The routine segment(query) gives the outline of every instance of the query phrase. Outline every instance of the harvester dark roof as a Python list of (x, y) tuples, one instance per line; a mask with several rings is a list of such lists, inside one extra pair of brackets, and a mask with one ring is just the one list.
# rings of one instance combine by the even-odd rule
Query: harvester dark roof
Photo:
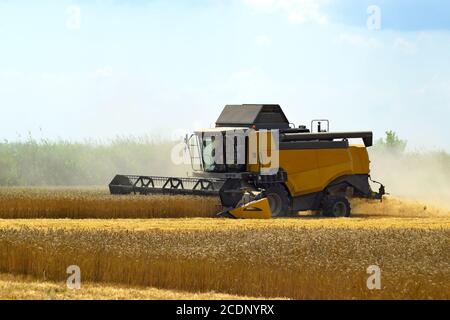
[(287, 118), (279, 105), (259, 104), (244, 104), (242, 105), (226, 105), (216, 122), (216, 127), (249, 127), (256, 126), (257, 129), (282, 129), (289, 128), (289, 122)]

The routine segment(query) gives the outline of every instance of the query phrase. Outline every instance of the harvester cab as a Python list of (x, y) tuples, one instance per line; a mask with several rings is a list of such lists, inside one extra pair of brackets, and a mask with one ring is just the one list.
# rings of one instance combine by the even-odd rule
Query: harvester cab
[[(384, 187), (381, 183), (378, 192), (372, 191), (369, 181), (371, 181), (367, 148), (372, 145), (373, 137), (372, 132), (329, 132), (329, 120), (319, 120), (311, 122), (311, 130), (305, 126), (293, 127), (279, 105), (254, 105), (226, 105), (217, 121), (215, 128), (199, 130), (185, 140), (192, 164), (193, 177), (185, 178), (117, 175), (109, 185), (112, 194), (153, 194), (157, 193), (208, 196), (218, 196), (224, 209), (218, 216), (241, 218), (263, 218), (292, 216), (300, 211), (320, 211), (324, 216), (337, 217), (346, 217), (350, 215), (350, 206), (348, 198), (355, 197), (374, 199), (383, 199)], [(362, 139), (363, 144), (351, 145), (348, 139)]]

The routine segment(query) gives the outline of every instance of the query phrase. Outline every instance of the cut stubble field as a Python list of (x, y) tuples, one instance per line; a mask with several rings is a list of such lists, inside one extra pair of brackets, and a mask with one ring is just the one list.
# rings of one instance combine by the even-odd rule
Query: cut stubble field
[(0, 299), (3, 300), (104, 300), (225, 300), (240, 300), (255, 299), (254, 297), (238, 296), (217, 293), (213, 292), (203, 293), (197, 293), (151, 288), (129, 287), (122, 285), (113, 285), (98, 283), (82, 283), (82, 290), (75, 290), (67, 288), (65, 281), (58, 282), (45, 280), (39, 280), (28, 276), (5, 274), (0, 274)]
[[(28, 275), (40, 280), (63, 281), (67, 278), (66, 269), (69, 265), (80, 265), (83, 282), (136, 288), (149, 287), (193, 294), (216, 292), (238, 296), (303, 299), (380, 299), (450, 299), (450, 218), (447, 211), (395, 198), (375, 205), (361, 200), (353, 202), (355, 217), (346, 219), (326, 219), (309, 215), (286, 219), (260, 220), (235, 220), (204, 218), (214, 214), (217, 200), (185, 197), (120, 197), (113, 200), (109, 208), (120, 207), (109, 218), (136, 218), (135, 208), (141, 206), (141, 212), (157, 212), (157, 204), (167, 202), (162, 208), (168, 218), (136, 219), (108, 219), (105, 209), (110, 198), (104, 190), (42, 190), (10, 189), (0, 195), (0, 199), (8, 199), (8, 208), (2, 200), (0, 207), (0, 260), (0, 273)], [(371, 264), (381, 267), (382, 290), (369, 290), (366, 285), (367, 269)], [(82, 199), (69, 208), (62, 199), (74, 197), (78, 199), (90, 198), (97, 205), (89, 207)], [(66, 209), (72, 216), (86, 219), (62, 219)], [(29, 198), (27, 205), (17, 205), (24, 196)], [(58, 204), (45, 211), (45, 206), (53, 200)], [(32, 214), (34, 205), (40, 214)], [(99, 215), (93, 208), (102, 208)], [(180, 211), (170, 211), (172, 206)], [(58, 219), (35, 219), (53, 217)]]

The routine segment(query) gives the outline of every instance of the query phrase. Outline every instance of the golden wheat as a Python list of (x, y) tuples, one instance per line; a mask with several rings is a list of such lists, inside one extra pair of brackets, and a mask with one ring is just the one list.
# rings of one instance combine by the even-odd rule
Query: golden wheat
[(143, 196), (136, 195), (120, 196), (111, 196), (106, 189), (94, 188), (87, 189), (73, 188), (0, 188), (0, 218), (8, 219), (23, 218), (66, 218), (77, 219), (94, 218), (98, 219), (121, 218), (148, 218), (181, 217), (211, 217), (220, 210), (218, 199), (209, 197), (185, 196), (165, 196), (161, 195)]
[[(0, 218), (9, 218), (0, 221), (0, 272), (30, 275), (43, 279), (64, 280), (66, 267), (75, 264), (81, 266), (83, 282), (100, 282), (153, 287), (195, 292), (221, 292), (240, 296), (349, 299), (356, 298), (450, 298), (450, 259), (448, 251), (450, 243), (450, 219), (448, 211), (398, 199), (389, 199), (383, 203), (358, 200), (352, 202), (355, 219), (328, 219), (312, 216), (290, 219), (264, 220), (237, 220), (193, 218), (198, 217), (210, 217), (220, 209), (215, 198), (150, 196), (110, 196), (105, 189), (0, 188)], [(374, 264), (382, 268), (382, 291), (371, 291), (366, 288), (367, 267)], [(49, 218), (73, 218), (86, 220), (58, 220)], [(85, 291), (85, 297), (90, 297), (90, 293)], [(124, 220), (119, 218), (136, 218)]]
[[(140, 220), (85, 220), (81, 221), (59, 220), (0, 220), (0, 272), (27, 274), (58, 281), (65, 279), (67, 265), (80, 265), (83, 281), (142, 285), (168, 289), (196, 292), (220, 292), (236, 295), (314, 299), (392, 298), (413, 299), (450, 298), (450, 259), (448, 249), (450, 245), (450, 218), (328, 219), (284, 219), (268, 221), (252, 221), (209, 219), (162, 219)], [(382, 290), (372, 292), (366, 288), (367, 266), (379, 265), (382, 271)]]
[(370, 217), (422, 217), (445, 216), (450, 216), (450, 205), (441, 203), (437, 205), (433, 203), (429, 203), (421, 201), (415, 201), (408, 199), (399, 198), (388, 196), (382, 202), (378, 201), (363, 199), (352, 199), (351, 201), (353, 216)]
[[(166, 196), (162, 195), (142, 196), (137, 195), (117, 196), (111, 196), (105, 188), (0, 188), (0, 218), (7, 219), (31, 219), (42, 218), (57, 219), (61, 218), (80, 219), (143, 218), (168, 218), (213, 217), (221, 208), (218, 198), (212, 197), (184, 196)], [(417, 217), (446, 216), (450, 215), (450, 211), (444, 207), (439, 207), (411, 201), (389, 197), (382, 202), (356, 199), (352, 200), (353, 216), (369, 218), (386, 216), (391, 217)]]

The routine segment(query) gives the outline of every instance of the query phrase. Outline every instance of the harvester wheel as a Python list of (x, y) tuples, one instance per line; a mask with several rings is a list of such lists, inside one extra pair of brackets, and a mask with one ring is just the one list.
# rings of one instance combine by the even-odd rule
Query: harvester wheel
[(327, 217), (349, 217), (351, 212), (351, 209), (349, 201), (343, 196), (328, 196), (324, 198), (323, 203), (322, 210), (322, 214)]
[(288, 216), (291, 212), (291, 200), (288, 192), (282, 185), (278, 184), (274, 184), (266, 187), (265, 194), (269, 202), (270, 207), (272, 212), (272, 217), (276, 218), (277, 217), (281, 217)]

